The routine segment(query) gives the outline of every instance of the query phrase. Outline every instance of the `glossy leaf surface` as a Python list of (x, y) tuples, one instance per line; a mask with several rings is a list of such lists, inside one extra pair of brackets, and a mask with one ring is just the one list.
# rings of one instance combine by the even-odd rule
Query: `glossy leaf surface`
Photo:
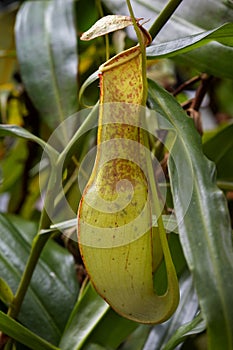
[(68, 322), (64, 333), (61, 339), (60, 346), (62, 350), (77, 350), (82, 348), (87, 349), (93, 344), (101, 345), (106, 349), (116, 349), (134, 329), (139, 326), (133, 322), (121, 317), (114, 312), (109, 306), (97, 293), (91, 285), (90, 283), (77, 302), (75, 306)]
[(195, 35), (184, 37), (161, 44), (153, 45), (147, 48), (147, 57), (150, 59), (166, 57), (170, 57), (188, 52), (204, 45), (211, 41), (217, 41), (222, 44), (228, 45), (229, 46), (233, 46), (233, 23), (226, 23), (218, 28), (208, 31), (203, 32)]
[(0, 127), (0, 135), (1, 137), (8, 136), (14, 136), (22, 138), (26, 140), (30, 140), (35, 142), (41, 146), (42, 148), (47, 150), (50, 149), (52, 154), (53, 151), (55, 154), (55, 150), (50, 147), (45, 141), (38, 137), (33, 134), (27, 130), (17, 125), (5, 124), (1, 124)]
[(31, 331), (2, 312), (0, 310), (0, 330), (5, 334), (11, 337), (15, 340), (29, 347), (33, 350), (59, 350), (58, 348), (39, 337), (35, 334), (31, 332)]
[[(45, 248), (37, 267), (20, 313), (19, 318), (23, 325), (27, 327), (34, 332), (55, 344), (59, 341), (67, 320), (75, 302), (78, 291), (72, 256), (54, 242), (50, 241)], [(32, 239), (36, 232), (38, 226), (33, 223), (13, 216), (0, 215), (0, 265), (1, 277), (4, 279), (15, 293), (17, 287), (29, 253)], [(64, 316), (60, 317), (61, 313)]]
[(200, 313), (199, 315), (195, 317), (192, 321), (186, 324), (181, 327), (175, 332), (174, 333), (172, 337), (169, 341), (163, 348), (163, 350), (171, 350), (175, 349), (177, 345), (183, 342), (188, 336), (198, 334), (204, 331), (205, 329), (205, 322), (202, 318)]
[[(232, 292), (233, 284), (231, 276), (233, 275), (233, 257), (230, 222), (225, 197), (216, 185), (214, 165), (203, 156), (201, 141), (192, 121), (188, 117), (171, 95), (150, 80), (149, 89), (150, 105), (155, 111), (167, 119), (173, 126), (177, 133), (177, 137), (172, 150), (172, 154), (168, 163), (175, 209), (181, 242), (188, 265), (193, 277), (204, 319), (207, 323), (209, 347), (213, 350), (221, 348), (233, 349), (233, 312), (231, 307), (233, 300)], [(182, 170), (178, 175), (177, 169)], [(189, 199), (187, 193), (191, 194)], [(205, 260), (203, 265), (203, 256)]]
[(232, 159), (233, 151), (233, 124), (231, 123), (222, 127), (221, 127), (213, 132), (206, 134), (204, 138), (203, 149), (204, 152), (208, 158), (215, 162), (217, 170), (217, 175), (219, 180), (229, 181), (233, 182), (233, 163)]
[(84, 293), (78, 301), (75, 306), (75, 307), (67, 324), (59, 345), (62, 350), (76, 350), (81, 349), (88, 337), (109, 309), (109, 305), (94, 291), (92, 286), (89, 284)]
[(22, 5), (17, 15), (16, 27), (15, 31), (16, 37), (17, 53), (22, 79), (27, 91), (45, 123), (54, 130), (65, 119), (76, 112), (78, 107), (77, 102), (77, 55), (76, 48), (77, 42), (73, 14), (73, 0), (59, 1), (28, 1)]

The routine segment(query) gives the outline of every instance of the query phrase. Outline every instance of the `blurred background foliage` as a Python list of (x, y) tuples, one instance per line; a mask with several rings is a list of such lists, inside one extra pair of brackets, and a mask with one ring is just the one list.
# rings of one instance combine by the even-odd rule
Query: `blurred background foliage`
[[(79, 100), (79, 91), (83, 84), (106, 59), (106, 47), (105, 38), (98, 38), (90, 42), (82, 42), (79, 36), (104, 14), (128, 14), (125, 1), (98, 0), (24, 1), (2, 0), (0, 6), (0, 124), (14, 124), (23, 127), (46, 142), (61, 122), (71, 115), (85, 108), (94, 106), (99, 98), (98, 80), (94, 79), (87, 87)], [(22, 324), (40, 336), (63, 349), (80, 349), (97, 350), (106, 349), (139, 350), (174, 349), (175, 340), (170, 347), (165, 347), (172, 334), (184, 323), (192, 320), (199, 308), (190, 275), (181, 282), (181, 294), (190, 301), (180, 305), (179, 317), (175, 316), (165, 324), (154, 327), (139, 326), (116, 315), (89, 287), (77, 302), (78, 291), (86, 275), (75, 244), (56, 233), (54, 240), (45, 249), (19, 319)], [(148, 57), (148, 77), (157, 82), (173, 94), (182, 85), (182, 92), (176, 95), (185, 110), (189, 108), (201, 84), (204, 72), (211, 78), (207, 92), (197, 112), (202, 124), (203, 152), (216, 164), (218, 185), (225, 193), (232, 222), (233, 218), (233, 81), (233, 47), (228, 43), (212, 42), (202, 47), (170, 59)], [(35, 234), (42, 207), (41, 191), (45, 188), (49, 174), (49, 168), (41, 163), (42, 149), (33, 141), (8, 136), (0, 139), (0, 188), (1, 234), (0, 277), (6, 279), (11, 289), (15, 292)], [(215, 28), (233, 20), (233, 1), (204, 0), (185, 0), (169, 22), (158, 35), (156, 43), (161, 43)], [(73, 154), (64, 174), (64, 185), (67, 201), (76, 213), (81, 194), (76, 185), (76, 172), (87, 150), (96, 143), (96, 127), (84, 135), (79, 139), (79, 154)], [(134, 0), (132, 3), (136, 16), (151, 20), (145, 25), (148, 29), (164, 5), (164, 1)], [(111, 56), (135, 44), (136, 39), (133, 30), (126, 30), (109, 35)], [(207, 349), (204, 327), (199, 324), (200, 328), (192, 327), (189, 338), (184, 332), (182, 349)], [(170, 248), (181, 257), (176, 266), (179, 271), (185, 270), (186, 264), (177, 235), (173, 234), (171, 240), (175, 242)], [(63, 137), (56, 136), (54, 142), (59, 149), (59, 142), (63, 147), (75, 131), (70, 124), (71, 133)], [(58, 217), (62, 220), (73, 218), (61, 208)], [(50, 306), (44, 301), (49, 291), (52, 302)], [(6, 311), (6, 304), (1, 300), (0, 309)], [(27, 349), (26, 345), (17, 344), (17, 349)], [(79, 126), (86, 116), (85, 111), (78, 122)], [(13, 268), (6, 267), (7, 259)], [(16, 251), (19, 261), (15, 260)], [(52, 282), (55, 275), (56, 284)], [(69, 318), (69, 328), (66, 322)]]

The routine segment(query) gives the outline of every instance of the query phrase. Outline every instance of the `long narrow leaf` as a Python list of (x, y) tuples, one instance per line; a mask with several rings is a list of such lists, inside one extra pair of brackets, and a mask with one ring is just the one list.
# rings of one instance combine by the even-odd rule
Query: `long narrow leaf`
[[(47, 340), (57, 344), (65, 327), (67, 321), (75, 303), (78, 292), (78, 284), (76, 278), (72, 257), (68, 252), (53, 241), (49, 241), (45, 247), (33, 276), (18, 318), (23, 325)], [(15, 294), (28, 257), (33, 238), (37, 230), (37, 224), (12, 215), (0, 215), (0, 275), (8, 284)]]
[[(109, 308), (105, 315), (93, 330), (93, 331), (90, 335), (87, 340), (87, 346), (89, 346), (89, 343), (94, 343), (103, 345), (107, 349), (116, 349), (131, 335), (134, 330), (138, 328), (138, 324), (137, 323), (122, 317), (115, 312), (110, 308)], [(147, 327), (149, 326), (144, 326)]]
[(0, 330), (4, 332), (7, 335), (11, 337), (21, 343), (29, 347), (33, 350), (58, 350), (60, 349), (56, 347), (35, 334), (23, 326), (0, 311)]
[(175, 349), (176, 345), (180, 344), (182, 342), (190, 335), (192, 335), (200, 333), (204, 331), (205, 329), (205, 323), (203, 319), (201, 314), (197, 315), (192, 321), (179, 328), (174, 334), (167, 344), (163, 348), (163, 350), (171, 350)]
[(59, 344), (62, 350), (78, 350), (83, 348), (87, 349), (91, 348), (91, 344), (96, 344), (104, 346), (105, 349), (117, 349), (120, 345), (138, 326), (138, 324), (122, 317), (115, 313), (109, 306), (97, 293), (89, 283), (81, 298), (78, 301), (74, 308), (69, 321), (68, 322), (64, 333)]
[(89, 284), (80, 300), (77, 303), (66, 326), (66, 328), (59, 345), (62, 350), (79, 350), (83, 345), (90, 334), (107, 311), (109, 309), (109, 305), (98, 295), (90, 284)]
[(77, 102), (77, 53), (76, 47), (77, 43), (73, 17), (74, 11), (73, 4), (73, 0), (59, 0), (55, 1), (30, 1), (23, 4), (18, 12), (16, 24), (16, 37), (17, 55), (23, 82), (34, 104), (39, 111), (45, 122), (53, 129), (56, 127), (69, 116), (76, 112), (78, 107)]
[[(213, 350), (226, 349), (233, 349), (233, 297), (232, 293), (233, 287), (233, 257), (231, 237), (231, 228), (226, 201), (222, 192), (217, 188), (215, 180), (215, 169), (213, 163), (207, 160), (202, 151), (201, 139), (195, 129), (192, 121), (188, 118), (183, 110), (171, 95), (150, 80), (149, 86), (150, 106), (172, 124), (177, 135), (168, 164), (175, 210), (180, 234), (180, 239), (189, 268), (193, 275), (194, 281), (203, 315), (207, 325), (209, 348)], [(187, 193), (191, 194), (187, 202)]]
[(32, 134), (32, 133), (25, 129), (20, 126), (16, 125), (8, 124), (0, 124), (0, 136), (16, 136), (22, 138), (26, 140), (30, 140), (35, 142), (39, 145), (44, 149), (50, 149), (51, 151), (52, 152), (56, 152), (55, 151), (51, 146), (47, 145), (45, 141), (38, 137)]
[(206, 44), (211, 41), (218, 41), (218, 42), (229, 46), (233, 46), (233, 23), (227, 23), (212, 30), (207, 31), (194, 35), (184, 37), (164, 43), (153, 45), (147, 48), (147, 55), (148, 59), (160, 58), (167, 57), (171, 57), (176, 55), (185, 53), (202, 46)]

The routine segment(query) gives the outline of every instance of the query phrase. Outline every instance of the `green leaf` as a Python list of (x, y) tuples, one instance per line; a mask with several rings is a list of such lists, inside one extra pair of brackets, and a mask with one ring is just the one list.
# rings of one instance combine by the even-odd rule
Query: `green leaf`
[(213, 163), (207, 160), (203, 154), (201, 140), (195, 128), (192, 120), (188, 118), (184, 111), (172, 96), (150, 80), (149, 85), (149, 97), (150, 105), (154, 110), (171, 123), (177, 135), (168, 164), (175, 211), (180, 235), (180, 239), (189, 268), (193, 276), (203, 316), (206, 321), (209, 346), (212, 350), (223, 348), (228, 349), (233, 349), (233, 311), (232, 307), (233, 299), (232, 290), (233, 258), (230, 221), (225, 197), (215, 184), (215, 169)]
[(78, 301), (68, 322), (66, 328), (59, 345), (62, 350), (77, 350), (83, 348), (89, 350), (89, 345), (94, 344), (104, 346), (105, 349), (116, 349), (130, 333), (138, 327), (137, 323), (128, 320), (115, 313), (109, 306), (96, 292), (89, 283), (81, 297)]
[(233, 49), (229, 47), (224, 46), (216, 42), (212, 42), (208, 44), (193, 51), (187, 53), (183, 55), (177, 57), (178, 62), (183, 62), (190, 66), (191, 66), (197, 69), (201, 72), (205, 72), (209, 74), (217, 77), (233, 79), (232, 63), (233, 57)]
[[(78, 291), (78, 286), (74, 267), (73, 258), (66, 250), (58, 245), (54, 241), (49, 241), (45, 247), (33, 276), (19, 316), (19, 320), (24, 326), (52, 343), (57, 344), (65, 327), (66, 323), (75, 303)], [(33, 237), (37, 231), (37, 225), (15, 216), (0, 215), (0, 265), (1, 277), (4, 278), (14, 292), (16, 291), (30, 251)]]
[(97, 344), (90, 344), (86, 350), (110, 350), (112, 349), (108, 348), (101, 346)]
[(109, 308), (109, 305), (98, 295), (90, 284), (89, 284), (85, 290), (81, 298), (79, 299), (74, 308), (70, 318), (67, 324), (59, 345), (62, 350), (76, 350), (81, 349), (83, 345), (87, 338), (105, 314)]
[(205, 323), (203, 319), (201, 314), (197, 315), (192, 321), (186, 324), (181, 327), (176, 331), (168, 342), (163, 348), (163, 350), (171, 350), (175, 349), (176, 346), (185, 340), (188, 336), (200, 333), (204, 331), (205, 329)]
[(120, 316), (110, 308), (108, 310), (101, 320), (96, 326), (93, 331), (87, 339), (85, 348), (89, 349), (89, 343), (95, 343), (103, 345), (107, 349), (117, 349), (134, 330), (138, 328), (138, 324), (134, 322)]
[(149, 334), (152, 328), (144, 325), (139, 325), (136, 329), (128, 338), (124, 343), (122, 346), (121, 350), (142, 350), (145, 344)]
[(10, 304), (12, 301), (14, 296), (12, 291), (11, 289), (5, 280), (0, 277), (0, 300), (2, 300), (6, 305), (10, 305)]
[(90, 75), (85, 81), (82, 85), (79, 91), (79, 99), (81, 104), (84, 104), (83, 100), (83, 96), (85, 91), (89, 85), (90, 85), (98, 79), (98, 71), (96, 71)]
[(212, 131), (209, 136), (207, 132), (204, 136), (203, 143), (203, 150), (206, 156), (211, 160), (215, 162), (217, 170), (218, 179), (226, 181), (233, 181), (233, 164), (232, 160), (233, 148), (233, 123), (232, 123), (219, 128), (213, 133)]
[(56, 157), (57, 153), (53, 147), (52, 147), (40, 138), (31, 133), (25, 129), (17, 125), (5, 124), (0, 124), (0, 136), (16, 136), (24, 139), (33, 141), (40, 145), (48, 154), (51, 158)]
[[(53, 1), (30, 1), (23, 4), (20, 9), (17, 15), (15, 34), (16, 38), (17, 53), (22, 79), (29, 95), (35, 106), (39, 111), (44, 121), (48, 124), (51, 129), (55, 128), (68, 117), (77, 112), (78, 107), (77, 100), (77, 48), (76, 35), (73, 15), (74, 11), (73, 6), (75, 1), (71, 0), (61, 0)], [(65, 139), (67, 139), (66, 130), (63, 130)]]
[(29, 347), (33, 350), (59, 350), (58, 348), (39, 337), (28, 329), (9, 317), (2, 312), (0, 310), (0, 330), (5, 334), (11, 337), (21, 343)]
[(147, 48), (147, 58), (150, 59), (160, 58), (167, 57), (171, 57), (176, 55), (185, 53), (202, 46), (206, 44), (211, 41), (217, 41), (225, 45), (233, 46), (233, 23), (227, 23), (212, 30), (206, 31), (199, 34), (184, 37), (174, 40), (159, 44), (153, 45)]

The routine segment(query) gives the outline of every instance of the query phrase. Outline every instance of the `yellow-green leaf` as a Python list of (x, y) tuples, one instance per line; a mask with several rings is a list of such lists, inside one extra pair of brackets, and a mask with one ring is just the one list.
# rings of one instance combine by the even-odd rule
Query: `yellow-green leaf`
[(11, 289), (5, 280), (0, 277), (0, 300), (2, 300), (5, 304), (9, 306), (12, 301), (14, 296), (12, 291)]

